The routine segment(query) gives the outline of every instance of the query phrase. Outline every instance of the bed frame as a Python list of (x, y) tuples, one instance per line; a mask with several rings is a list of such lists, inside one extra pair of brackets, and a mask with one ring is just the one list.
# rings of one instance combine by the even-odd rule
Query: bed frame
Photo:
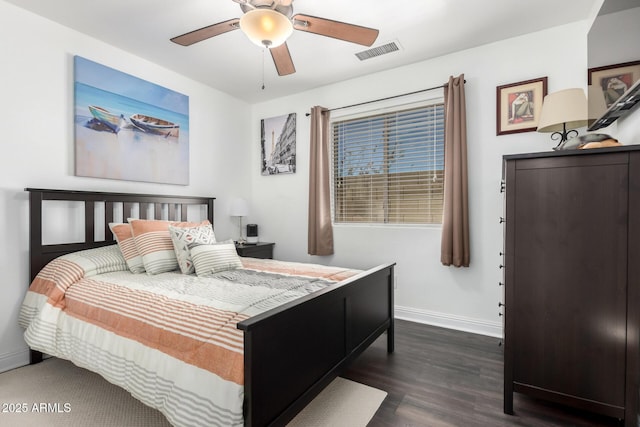
[[(322, 290), (238, 323), (238, 328), (244, 331), (244, 367), (245, 383), (244, 420), (245, 426), (284, 426), (360, 354), (381, 335), (386, 332), (388, 353), (394, 352), (394, 320), (393, 315), (394, 263), (373, 268)], [(122, 205), (123, 218), (131, 217), (134, 207), (139, 207), (139, 217), (145, 219), (152, 205), (153, 219), (186, 220), (188, 205), (205, 205), (209, 222), (214, 223), (214, 198), (200, 197), (57, 190), (26, 188), (30, 195), (30, 275), (31, 281), (50, 260), (67, 253), (114, 244), (114, 238), (107, 224), (114, 220), (114, 206)], [(46, 245), (42, 243), (43, 202), (49, 200), (83, 202), (85, 207), (85, 242), (69, 243)], [(96, 224), (94, 219), (96, 204), (104, 204), (105, 217), (104, 224)], [(42, 361), (42, 353), (31, 350), (31, 364)], [(95, 227), (104, 227), (104, 240), (95, 240)]]

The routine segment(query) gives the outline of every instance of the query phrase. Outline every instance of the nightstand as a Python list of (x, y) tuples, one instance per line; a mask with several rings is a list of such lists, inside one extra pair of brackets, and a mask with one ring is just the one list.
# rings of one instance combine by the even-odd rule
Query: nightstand
[(264, 242), (260, 242), (255, 244), (240, 244), (236, 243), (236, 249), (239, 256), (248, 257), (268, 259), (273, 259), (273, 248), (275, 243)]

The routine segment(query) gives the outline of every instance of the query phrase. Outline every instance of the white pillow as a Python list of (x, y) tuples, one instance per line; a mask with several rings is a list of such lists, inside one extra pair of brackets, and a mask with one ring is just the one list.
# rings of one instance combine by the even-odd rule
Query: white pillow
[(228, 240), (223, 242), (206, 245), (197, 244), (197, 243), (189, 245), (190, 251), (197, 276), (209, 276), (217, 272), (240, 268), (244, 267), (237, 253), (233, 240)]
[(181, 227), (169, 226), (169, 231), (180, 269), (183, 274), (193, 274), (195, 270), (189, 248), (189, 244), (209, 244), (216, 243), (215, 235), (211, 224), (194, 227)]

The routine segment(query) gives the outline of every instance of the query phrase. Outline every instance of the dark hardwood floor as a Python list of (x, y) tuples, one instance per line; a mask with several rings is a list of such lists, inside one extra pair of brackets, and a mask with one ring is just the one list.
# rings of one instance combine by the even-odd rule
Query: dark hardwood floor
[(580, 411), (535, 399), (516, 393), (514, 399), (515, 416), (503, 414), (503, 353), (499, 339), (399, 320), (396, 320), (395, 352), (389, 355), (386, 351), (386, 335), (384, 335), (350, 365), (343, 377), (387, 391), (388, 395), (368, 427), (387, 426), (419, 426), (424, 427), (459, 426), (469, 427), (474, 426), (620, 426), (618, 420)]

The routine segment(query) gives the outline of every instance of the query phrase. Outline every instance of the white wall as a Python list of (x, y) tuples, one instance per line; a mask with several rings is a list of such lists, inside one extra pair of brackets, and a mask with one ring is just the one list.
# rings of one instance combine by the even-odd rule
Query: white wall
[[(276, 242), (275, 253), (278, 258), (364, 268), (387, 262), (397, 262), (396, 316), (497, 336), (502, 334), (498, 305), (503, 293), (498, 284), (503, 274), (500, 269), (503, 232), (498, 220), (502, 213), (502, 196), (499, 192), (503, 154), (550, 150), (554, 145), (547, 134), (530, 133), (496, 136), (496, 86), (547, 76), (550, 92), (570, 87), (586, 88), (587, 66), (587, 33), (589, 24), (585, 21), (495, 43), (372, 75), (336, 84), (253, 106), (253, 140), (259, 143), (259, 119), (295, 112), (298, 114), (297, 137), (297, 172), (290, 175), (264, 176), (252, 172), (254, 222), (259, 223), (261, 240)], [(327, 257), (307, 256), (307, 219), (309, 120), (305, 115), (312, 106), (338, 107), (435, 86), (465, 72), (467, 109), (471, 259), (470, 268), (444, 267), (439, 263), (441, 227), (385, 227), (339, 226), (334, 227), (335, 255)], [(260, 152), (254, 149), (252, 163), (258, 172)]]
[[(17, 320), (20, 304), (28, 286), (28, 209), (26, 187), (215, 196), (216, 233), (219, 238), (235, 236), (236, 225), (228, 215), (228, 201), (235, 195), (250, 195), (249, 165), (244, 161), (250, 137), (246, 124), (250, 106), (227, 95), (115, 48), (0, 1), (0, 57), (2, 61), (0, 72), (0, 116), (2, 120), (0, 170), (0, 234), (5, 242), (1, 249), (2, 264), (0, 310), (0, 372), (28, 363), (28, 353)], [(78, 55), (188, 95), (190, 104), (190, 186), (179, 186), (73, 177), (73, 55)]]
[[(497, 285), (501, 278), (499, 253), (502, 248), (502, 228), (497, 222), (502, 213), (502, 197), (499, 191), (502, 154), (549, 150), (553, 145), (546, 134), (527, 133), (496, 137), (495, 130), (495, 90), (500, 85), (548, 75), (550, 92), (568, 87), (586, 87), (586, 23), (573, 24), (493, 44), (251, 106), (132, 55), (19, 9), (0, 0), (0, 36), (7, 42), (0, 44), (3, 65), (0, 83), (3, 151), (0, 172), (0, 231), (4, 237), (2, 278), (3, 296), (0, 303), (0, 371), (27, 363), (27, 351), (16, 318), (28, 281), (28, 212), (26, 187), (36, 187), (216, 196), (216, 234), (223, 239), (237, 234), (237, 224), (227, 216), (228, 201), (238, 195), (249, 198), (253, 214), (246, 220), (260, 224), (260, 240), (276, 242), (275, 254), (278, 258), (364, 268), (385, 262), (397, 262), (398, 288), (396, 294), (397, 314), (402, 317), (494, 335), (502, 334), (497, 305), (503, 291)], [(446, 268), (439, 264), (440, 231), (439, 227), (335, 227), (336, 255), (329, 257), (311, 257), (306, 254), (309, 119), (305, 115), (313, 105), (335, 107), (439, 85), (459, 73), (465, 73), (468, 116), (472, 266), (467, 269)], [(72, 56), (77, 54), (190, 96), (190, 137), (191, 183), (187, 187), (73, 177), (72, 76)], [(297, 173), (265, 177), (260, 175), (260, 119), (292, 112), (298, 113)]]

